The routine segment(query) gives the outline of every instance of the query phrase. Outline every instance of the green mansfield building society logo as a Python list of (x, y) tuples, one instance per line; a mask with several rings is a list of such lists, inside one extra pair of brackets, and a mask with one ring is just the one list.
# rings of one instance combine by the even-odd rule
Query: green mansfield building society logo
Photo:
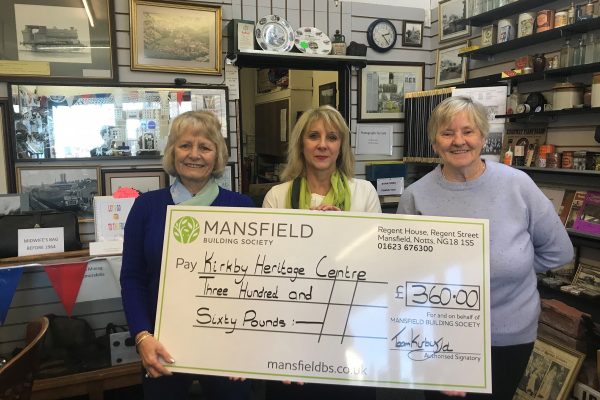
[(190, 216), (186, 216), (178, 219), (175, 224), (173, 228), (173, 235), (177, 241), (183, 244), (191, 243), (195, 241), (198, 237), (200, 233), (200, 225), (196, 219)]
[[(212, 221), (204, 220), (204, 234), (233, 236), (236, 235), (256, 237), (278, 237), (301, 238), (305, 239), (313, 236), (314, 230), (313, 225), (302, 223), (303, 224), (260, 222), (255, 221), (249, 222), (231, 222)], [(185, 216), (178, 219), (173, 226), (172, 233), (174, 237), (179, 243), (186, 244), (192, 243), (199, 237), (201, 229), (201, 224), (194, 218), (190, 216)], [(237, 243), (237, 239), (220, 238), (220, 243), (227, 242)], [(256, 244), (254, 240), (247, 239), (243, 244)], [(210, 239), (205, 238), (205, 242)]]

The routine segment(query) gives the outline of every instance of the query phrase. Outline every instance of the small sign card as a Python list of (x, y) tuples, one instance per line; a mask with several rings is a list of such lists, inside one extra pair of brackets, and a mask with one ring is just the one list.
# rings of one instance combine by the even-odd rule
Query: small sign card
[(56, 227), (54, 228), (45, 228), (23, 229), (18, 229), (18, 257), (32, 255), (64, 252), (64, 227)]

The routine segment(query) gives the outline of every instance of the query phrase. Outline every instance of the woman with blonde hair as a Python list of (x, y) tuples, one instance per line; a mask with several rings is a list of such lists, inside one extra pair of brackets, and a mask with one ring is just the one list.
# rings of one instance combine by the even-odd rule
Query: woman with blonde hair
[(340, 113), (330, 106), (323, 106), (303, 113), (293, 128), (289, 142), (287, 164), (282, 174), (285, 182), (272, 188), (265, 197), (262, 207), (271, 208), (287, 208), (344, 211), (381, 212), (381, 208), (376, 190), (370, 182), (354, 178), (354, 156), (351, 149), (349, 128)]

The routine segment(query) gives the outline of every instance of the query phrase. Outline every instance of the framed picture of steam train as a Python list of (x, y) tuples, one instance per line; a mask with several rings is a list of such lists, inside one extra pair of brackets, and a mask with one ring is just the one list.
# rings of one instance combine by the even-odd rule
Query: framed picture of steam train
[(0, 24), (3, 28), (0, 37), (0, 76), (9, 76), (14, 81), (25, 81), (33, 77), (44, 81), (105, 82), (117, 81), (113, 21), (113, 0), (87, 0), (83, 1), (61, 0), (3, 0), (0, 16)]

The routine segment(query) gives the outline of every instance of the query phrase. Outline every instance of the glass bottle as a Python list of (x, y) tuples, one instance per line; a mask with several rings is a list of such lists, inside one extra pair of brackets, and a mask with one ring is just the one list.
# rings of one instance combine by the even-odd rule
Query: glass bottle
[(570, 6), (567, 12), (568, 16), (568, 24), (571, 24), (575, 22), (575, 7), (574, 2), (571, 2)]
[(511, 94), (508, 96), (506, 114), (513, 114), (517, 113), (517, 107), (519, 103), (519, 96), (515, 86), (513, 86), (511, 90)]
[(504, 155), (503, 162), (506, 165), (512, 165), (513, 158), (512, 143), (512, 139), (509, 139), (508, 144), (508, 148)]
[(520, 145), (518, 141), (514, 148), (514, 154), (513, 161), (515, 166), (524, 166), (525, 162), (525, 146), (522, 142)]
[(573, 62), (573, 48), (571, 47), (569, 39), (567, 39), (564, 44), (560, 51), (560, 67), (562, 68), (566, 68), (572, 66)]
[(581, 65), (582, 63), (582, 55), (584, 50), (585, 52), (584, 41), (583, 36), (582, 36), (573, 50), (573, 56), (572, 65), (574, 66)]
[(584, 62), (586, 64), (594, 63), (595, 61), (595, 40), (597, 40), (593, 32), (589, 34), (585, 51)]
[(335, 55), (346, 55), (346, 48), (345, 37), (340, 32), (340, 30), (336, 30), (334, 36), (334, 38), (332, 42), (332, 53)]

